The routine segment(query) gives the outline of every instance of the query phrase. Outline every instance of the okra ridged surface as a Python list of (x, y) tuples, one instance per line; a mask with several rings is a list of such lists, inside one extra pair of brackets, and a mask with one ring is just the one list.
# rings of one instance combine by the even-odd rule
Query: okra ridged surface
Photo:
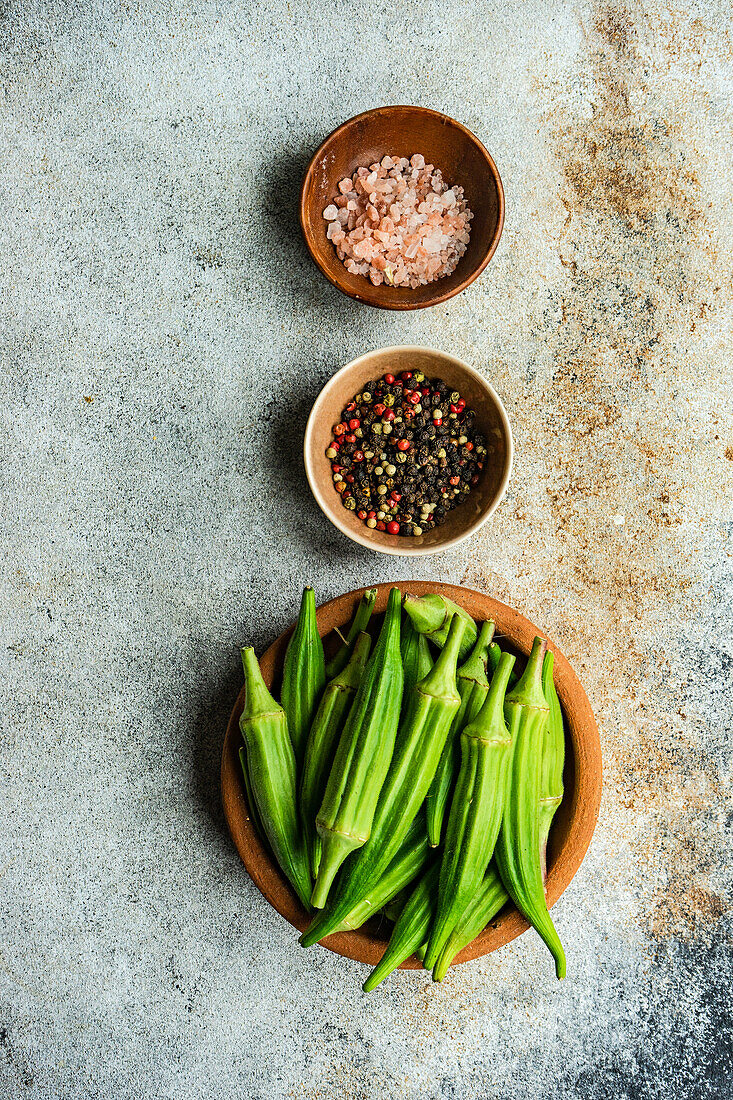
[(265, 685), (254, 650), (248, 646), (242, 650), (246, 689), (245, 702), (239, 724), (246, 751), (247, 768), (253, 797), (262, 827), (275, 857), (306, 908), (310, 909), (311, 880), (303, 835), (300, 825), (297, 806), (296, 763), (284, 709), (276, 702)]
[(354, 642), (347, 663), (325, 688), (308, 736), (300, 786), (300, 814), (312, 876), (317, 877), (321, 853), (321, 839), (316, 828), (316, 816), (321, 805), (338, 740), (364, 674), (371, 643), (369, 636), (362, 632)]
[(403, 687), (403, 676), (400, 647), (401, 594), (395, 587), (391, 592), (381, 631), (340, 737), (323, 798), (316, 820), (316, 827), (321, 839), (321, 853), (317, 877), (312, 896), (312, 903), (317, 909), (325, 905), (334, 877), (349, 853), (364, 845), (369, 839), (378, 798), (391, 761), (399, 719)]
[(427, 796), (426, 805), (427, 830), (430, 843), (435, 848), (440, 843), (445, 815), (451, 792), (460, 764), (460, 734), (464, 727), (473, 720), (483, 705), (489, 690), (489, 679), (487, 675), (488, 654), (495, 627), (492, 620), (483, 623), (475, 646), (467, 659), (457, 672), (457, 686), (461, 700)]
[(363, 595), (358, 605), (355, 615), (345, 639), (325, 668), (326, 681), (330, 681), (342, 671), (348, 662), (352, 654), (355, 642), (359, 635), (367, 630), (377, 595), (377, 589), (368, 589)]
[(302, 765), (308, 733), (325, 684), (325, 660), (322, 642), (317, 627), (315, 597), (312, 589), (308, 586), (303, 593), (299, 615), (294, 632), (288, 644), (284, 660), (281, 702), (287, 717), (288, 727), (298, 768)]
[(335, 898), (324, 913), (318, 914), (301, 938), (302, 946), (310, 946), (332, 932), (355, 905), (364, 898), (392, 860), (425, 798), (453, 719), (460, 702), (456, 684), (456, 666), (465, 624), (461, 617), (454, 616), (446, 643), (430, 672), (415, 688), (397, 740), (396, 749), (379, 799), (369, 840), (340, 876)]
[(542, 689), (542, 667), (546, 644), (542, 639), (536, 638), (525, 671), (517, 685), (507, 696), (505, 709), (513, 744), (507, 799), (496, 849), (496, 862), (505, 887), (520, 911), (540, 934), (554, 958), (557, 978), (564, 978), (566, 970), (566, 962), (563, 948), (547, 909), (540, 856), (539, 804), (543, 744), (549, 711)]
[(504, 811), (508, 766), (512, 744), (503, 714), (504, 696), (514, 657), (503, 653), (483, 706), (475, 718), (461, 733), (461, 766), (452, 799), (441, 866), (436, 917), (431, 932), (425, 959), (425, 969), (433, 969), (452, 930), (480, 885), (494, 850)]
[(396, 922), (387, 947), (380, 961), (363, 984), (363, 990), (369, 993), (421, 946), (425, 941), (435, 913), (437, 888), (439, 875), (439, 865), (436, 861), (424, 874), (407, 900)]

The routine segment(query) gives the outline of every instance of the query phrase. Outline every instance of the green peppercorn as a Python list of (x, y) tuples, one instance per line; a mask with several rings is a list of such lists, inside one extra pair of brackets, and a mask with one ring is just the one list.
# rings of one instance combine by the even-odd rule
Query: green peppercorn
[(352, 497), (343, 500), (344, 507), (348, 510), (355, 510), (356, 506), (356, 500)]
[(363, 391), (362, 396), (362, 400), (366, 403), (371, 403), (372, 399), (372, 394), (368, 391)]

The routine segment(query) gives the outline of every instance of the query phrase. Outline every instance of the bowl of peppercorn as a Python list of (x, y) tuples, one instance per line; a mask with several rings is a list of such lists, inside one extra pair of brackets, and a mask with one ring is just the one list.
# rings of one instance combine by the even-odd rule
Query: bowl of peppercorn
[(380, 553), (413, 556), (442, 552), (471, 536), (490, 518), (504, 495), (511, 474), (513, 443), (508, 417), (499, 396), (479, 372), (452, 355), (424, 347), (407, 345), (387, 348), (365, 354), (339, 370), (321, 391), (310, 413), (304, 439), (304, 461), (309, 484), (322, 511), (341, 532), (354, 541)]

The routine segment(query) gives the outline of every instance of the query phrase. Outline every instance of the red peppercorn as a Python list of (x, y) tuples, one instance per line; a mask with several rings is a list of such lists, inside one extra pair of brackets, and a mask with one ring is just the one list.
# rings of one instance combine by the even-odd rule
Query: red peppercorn
[(367, 514), (367, 518), (375, 518), (376, 516), (376, 511), (374, 510), (369, 510)]
[(409, 421), (413, 420), (416, 414), (415, 414), (414, 410), (409, 407), (403, 411), (402, 415), (404, 420)]
[(392, 491), (390, 494), (390, 499), (396, 503), (398, 503), (402, 498), (402, 494), (397, 491)]
[(484, 466), (484, 464), (482, 461), (477, 463), (477, 467), (479, 470), (483, 470)]
[(465, 445), (465, 450), (469, 452), (473, 450), (473, 443), (469, 440)]
[(359, 419), (355, 418), (349, 421), (349, 427), (352, 432), (359, 428), (361, 423)]
[(410, 393), (406, 395), (411, 404), (417, 404), (421, 401), (421, 396), (418, 392), (410, 391)]
[(364, 459), (364, 452), (360, 450), (356, 450), (352, 457), (354, 462), (362, 462)]
[(341, 445), (339, 440), (332, 440), (329, 445), (329, 446), (337, 451), (340, 449), (340, 445)]
[(458, 405), (451, 403), (450, 406), (450, 412), (456, 414), (460, 411)]
[(397, 447), (400, 451), (404, 451), (408, 450), (410, 446), (410, 442), (406, 439), (401, 439), (397, 441)]
[(331, 467), (333, 473), (338, 473), (342, 470), (342, 466), (336, 463), (332, 463)]
[(437, 417), (439, 418), (434, 417), (433, 422), (434, 426), (439, 427), (443, 426), (442, 425), (442, 418)]
[(367, 512), (363, 510), (359, 510), (357, 513), (357, 517), (361, 520), (363, 521), (367, 519)]
[(451, 486), (456, 486), (460, 484), (460, 477), (458, 476), (452, 476), (449, 480)]
[(347, 474), (345, 479), (348, 483), (352, 484), (353, 483), (355, 479), (353, 474)]
[(430, 394), (430, 388), (427, 386), (423, 386), (420, 391), (423, 397), (424, 396), (429, 396)]
[(338, 493), (343, 494), (346, 488), (346, 482), (340, 481), (335, 483), (335, 488)]
[(386, 384), (390, 385), (395, 382), (395, 376), (389, 373), (384, 375), (384, 380)]
[(428, 522), (432, 522), (434, 517), (433, 514), (429, 514), (428, 518)]
[(344, 436), (345, 442), (350, 443), (356, 443), (356, 437), (353, 433), (349, 433)]
[(356, 408), (356, 404), (353, 400), (345, 406), (345, 413), (352, 413)]
[(464, 409), (466, 404), (465, 399), (461, 398), (460, 398), (458, 402), (457, 401), (458, 410), (461, 411)]
[(379, 520), (376, 525), (376, 529), (381, 531), (385, 531), (386, 529), (386, 525), (384, 521), (380, 520)]
[(393, 520), (387, 524), (387, 531), (392, 534), (399, 534), (400, 528), (400, 524)]
[(403, 381), (407, 381), (411, 380), (413, 376), (411, 371), (405, 371), (401, 373), (400, 377)]
[(386, 422), (392, 422), (395, 417), (394, 411), (390, 408), (385, 411), (383, 418)]
[(386, 406), (382, 403), (378, 403), (373, 406), (373, 410), (376, 415), (381, 416), (384, 414)]
[(333, 428), (334, 435), (339, 436), (343, 435), (347, 430), (346, 424), (340, 423)]

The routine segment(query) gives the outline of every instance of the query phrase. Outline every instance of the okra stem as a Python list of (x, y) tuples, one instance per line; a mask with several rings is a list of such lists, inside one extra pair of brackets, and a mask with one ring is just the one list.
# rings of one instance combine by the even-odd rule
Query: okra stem
[(453, 601), (443, 595), (431, 594), (418, 598), (408, 595), (404, 596), (403, 605), (417, 631), (425, 635), (429, 640), (441, 648), (446, 642), (452, 617), (457, 614), (464, 620), (465, 629), (458, 658), (463, 661), (475, 644), (478, 632), (476, 624), (468, 613)]
[(368, 589), (362, 596), (345, 640), (331, 660), (327, 664), (325, 668), (326, 681), (330, 681), (340, 673), (350, 659), (354, 644), (360, 633), (365, 632), (371, 617), (377, 593), (377, 589)]

